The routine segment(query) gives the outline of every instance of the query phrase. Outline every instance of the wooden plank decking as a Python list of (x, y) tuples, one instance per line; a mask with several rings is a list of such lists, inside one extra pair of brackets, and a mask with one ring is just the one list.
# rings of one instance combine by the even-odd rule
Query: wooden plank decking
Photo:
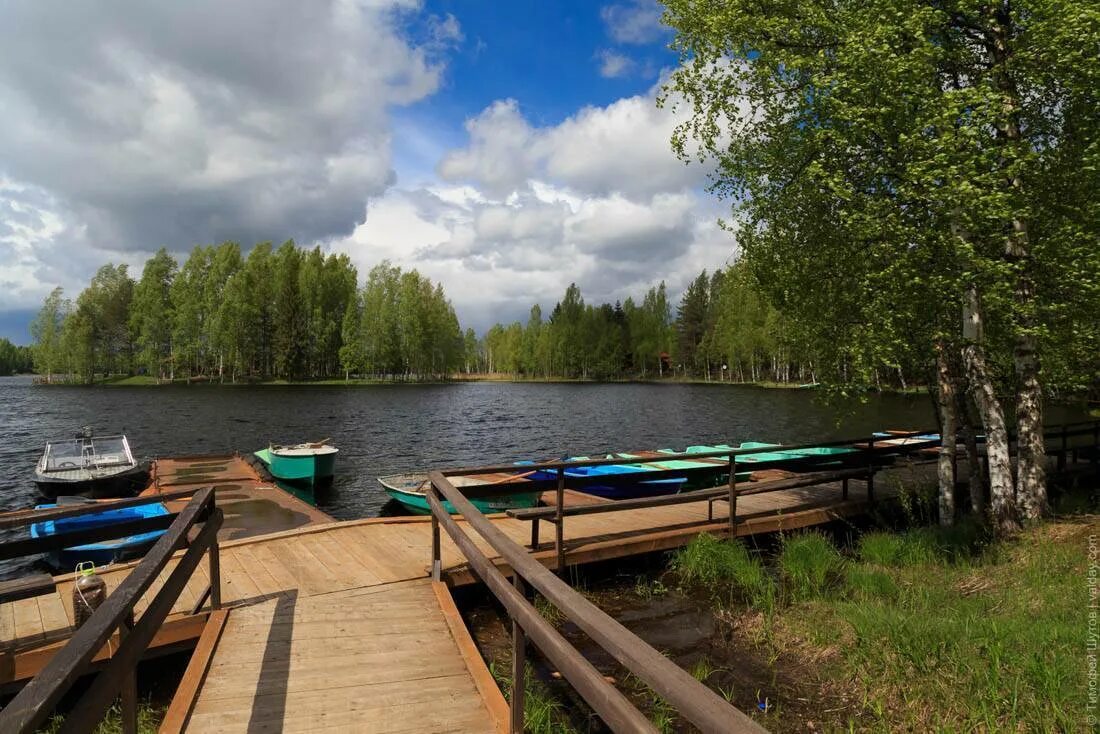
[(208, 661), (200, 658), (184, 678), (199, 681), (194, 700), (177, 697), (166, 721), (165, 731), (225, 732), (337, 730), (383, 732), (505, 732), (508, 718), (507, 705), (459, 618), (445, 584), (421, 579), (308, 597), (287, 593), (265, 602), (230, 611)]
[[(266, 535), (228, 541), (221, 545), (222, 600), (225, 605), (255, 604), (292, 590), (301, 598), (426, 578), (430, 561), (430, 519), (420, 518), (380, 518), (312, 525)], [(726, 503), (715, 502), (713, 519), (708, 521), (706, 501), (567, 518), (564, 525), (567, 564), (583, 563), (678, 547), (702, 531), (726, 532)], [(47, 656), (47, 645), (67, 639), (72, 629), (72, 574), (56, 577), (56, 590), (36, 597), (0, 604), (0, 684), (33, 676)], [(838, 484), (746, 496), (738, 501), (739, 536), (808, 526), (866, 511), (863, 483), (852, 481), (850, 500), (841, 502)], [(162, 639), (152, 645), (177, 644), (185, 633), (197, 635), (196, 626), (186, 624), (189, 613), (208, 583), (206, 565), (201, 564), (169, 616)], [(444, 572), (453, 586), (475, 581), (457, 548), (444, 536), (442, 550)], [(532, 522), (500, 516), (491, 517), (496, 526), (521, 545), (530, 543)], [(555, 565), (551, 526), (546, 523), (536, 557), (548, 566)], [(109, 590), (114, 590), (135, 564), (121, 564), (101, 574)], [(174, 566), (172, 561), (135, 609), (139, 615)], [(875, 494), (882, 500), (895, 493), (897, 484), (880, 480)], [(471, 532), (477, 544), (491, 559), (497, 556), (487, 544)]]

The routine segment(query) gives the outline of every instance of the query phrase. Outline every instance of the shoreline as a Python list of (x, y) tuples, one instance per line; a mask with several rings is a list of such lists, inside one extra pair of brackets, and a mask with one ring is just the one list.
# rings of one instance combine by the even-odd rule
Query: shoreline
[[(531, 378), (500, 373), (482, 373), (478, 374), (458, 374), (442, 379), (419, 379), (401, 380), (370, 378), (300, 380), (269, 379), (261, 380), (224, 380), (217, 378), (178, 378), (170, 381), (141, 376), (98, 378), (89, 383), (64, 380), (46, 382), (41, 376), (32, 375), (35, 386), (62, 387), (160, 387), (180, 386), (211, 387), (291, 387), (308, 386), (331, 387), (402, 386), (425, 386), (470, 383), (549, 384), (604, 385), (611, 384), (669, 385), (697, 385), (780, 390), (812, 390), (822, 392), (829, 389), (821, 383), (785, 383), (769, 381), (745, 382), (678, 377), (658, 378), (630, 377), (607, 379), (553, 377), (549, 378)], [(891, 387), (878, 390), (866, 390), (867, 394), (919, 395), (926, 392), (927, 386), (910, 386), (904, 389)]]

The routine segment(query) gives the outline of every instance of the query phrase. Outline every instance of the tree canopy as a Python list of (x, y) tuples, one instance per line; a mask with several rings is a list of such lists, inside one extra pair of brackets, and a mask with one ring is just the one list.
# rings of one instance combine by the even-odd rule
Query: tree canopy
[[(1070, 0), (979, 1), (891, 0), (798, 3), (692, 0), (664, 0), (683, 64), (669, 80), (663, 102), (689, 105), (693, 116), (677, 130), (673, 145), (682, 156), (714, 162), (713, 190), (731, 200), (744, 260), (772, 304), (815, 344), (823, 357), (824, 376), (865, 381), (880, 368), (915, 360), (929, 364), (939, 355), (956, 381), (962, 368), (991, 442), (993, 511), (998, 527), (1014, 528), (1017, 515), (1034, 518), (1043, 504), (1042, 390), (1094, 384), (1098, 377), (1100, 249), (1097, 211), (1100, 169), (1100, 11), (1095, 3)], [(1020, 440), (1017, 465), (1018, 503), (1010, 475), (998, 392), (1010, 391)]]
[(269, 242), (254, 246), (245, 257), (237, 243), (195, 247), (181, 266), (164, 248), (146, 261), (140, 279), (134, 282), (125, 265), (104, 265), (73, 304), (58, 287), (46, 299), (32, 326), (35, 368), (49, 379), (61, 373), (81, 381), (90, 381), (98, 374), (145, 374), (163, 381), (186, 377), (235, 381), (241, 379), (320, 379), (359, 374), (405, 379), (444, 375), (460, 367), (463, 357), (462, 336), (454, 313), (441, 288), (413, 271), (404, 273), (385, 264), (373, 270), (363, 291), (359, 291), (357, 271), (346, 254), (324, 254), (319, 247), (303, 250), (290, 241), (274, 249)]

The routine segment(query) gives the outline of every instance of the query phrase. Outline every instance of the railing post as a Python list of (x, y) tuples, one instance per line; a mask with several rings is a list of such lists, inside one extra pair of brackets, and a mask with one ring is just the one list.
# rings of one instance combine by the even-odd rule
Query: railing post
[(1063, 423), (1061, 427), (1061, 451), (1057, 463), (1057, 470), (1060, 472), (1065, 472), (1068, 453), (1068, 429), (1067, 424)]
[(556, 492), (555, 531), (556, 571), (560, 576), (565, 573), (565, 567), (564, 534), (563, 530), (564, 522), (564, 500), (565, 478), (564, 466), (557, 469), (558, 474)]
[(736, 457), (732, 454), (729, 458), (729, 475), (728, 488), (729, 488), (728, 507), (729, 513), (728, 518), (729, 536), (731, 540), (736, 539), (736, 532), (735, 527), (736, 521), (737, 499), (736, 476)]
[[(122, 730), (123, 734), (137, 734), (138, 728), (137, 694), (136, 677), (136, 668), (131, 668), (125, 675), (121, 684), (120, 697), (120, 709)], [(123, 643), (133, 627), (133, 615), (132, 611), (119, 628), (119, 645)]]
[[(441, 581), (441, 549), (440, 524), (433, 507), (431, 510), (431, 541), (432, 545), (431, 552), (431, 577), (433, 581)], [(440, 497), (433, 483), (429, 483), (428, 490), (434, 498), (442, 504)]]
[(867, 500), (869, 504), (874, 501), (874, 483), (875, 467), (874, 444), (875, 437), (872, 435), (868, 443), (868, 464), (867, 491)]
[(537, 517), (532, 518), (530, 547), (532, 551), (537, 551), (539, 543), (539, 518)]
[[(524, 734), (525, 708), (526, 635), (522, 627), (513, 616), (512, 621), (512, 686), (510, 702), (510, 731), (514, 734)], [(524, 582), (517, 571), (513, 568), (513, 576), (514, 586), (521, 596), (525, 596)]]
[[(1093, 421), (1093, 440), (1090, 451), (1088, 451), (1089, 461), (1094, 467), (1100, 459), (1100, 452), (1097, 451), (1098, 446), (1100, 446), (1100, 421)], [(1075, 463), (1079, 462), (1080, 454), (1079, 449), (1075, 448), (1074, 453)]]
[(215, 534), (208, 551), (209, 557), (210, 591), (211, 605), (211, 610), (218, 610), (221, 606), (220, 561), (220, 554), (218, 541)]

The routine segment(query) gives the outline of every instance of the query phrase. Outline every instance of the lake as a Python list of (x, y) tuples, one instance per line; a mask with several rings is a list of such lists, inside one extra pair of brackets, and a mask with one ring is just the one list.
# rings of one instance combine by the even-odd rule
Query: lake
[(816, 391), (692, 384), (461, 383), (438, 385), (322, 386), (245, 386), (85, 387), (33, 386), (29, 377), (0, 378), (0, 483), (3, 509), (29, 506), (37, 500), (31, 474), (47, 439), (68, 437), (87, 424), (101, 434), (125, 432), (136, 455), (151, 457), (201, 453), (250, 452), (270, 444), (329, 438), (340, 449), (334, 486), (316, 498), (319, 507), (341, 519), (378, 515), (388, 499), (377, 483), (377, 476), (411, 470), (644, 449), (751, 440), (793, 442), (853, 436), (887, 428), (914, 428), (934, 425), (929, 399), (924, 396), (873, 395), (866, 402), (827, 406)]
[[(827, 405), (819, 391), (696, 384), (460, 383), (437, 385), (322, 386), (239, 386), (87, 387), (33, 386), (29, 377), (0, 378), (0, 508), (11, 509), (32, 505), (37, 500), (31, 474), (47, 439), (68, 437), (87, 424), (101, 434), (125, 432), (136, 455), (151, 457), (201, 453), (250, 452), (270, 444), (329, 438), (340, 449), (334, 486), (316, 497), (317, 505), (340, 520), (379, 515), (388, 499), (376, 481), (378, 476), (404, 471), (643, 449), (743, 441), (798, 442), (855, 436), (890, 428), (922, 428), (935, 425), (930, 401), (926, 395), (869, 395), (866, 400)], [(1047, 421), (1061, 420), (1070, 411), (1050, 408)]]

